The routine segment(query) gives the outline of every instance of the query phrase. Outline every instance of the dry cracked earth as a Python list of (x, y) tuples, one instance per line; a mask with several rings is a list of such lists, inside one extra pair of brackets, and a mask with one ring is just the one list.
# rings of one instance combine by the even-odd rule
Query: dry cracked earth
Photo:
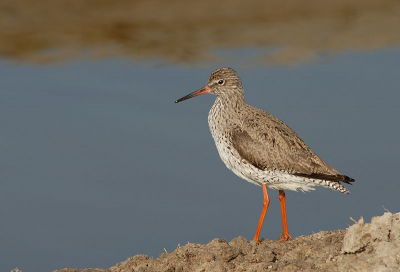
[(123, 272), (196, 271), (200, 272), (213, 271), (400, 271), (400, 213), (394, 214), (387, 211), (384, 215), (372, 218), (371, 223), (365, 223), (362, 218), (346, 230), (324, 231), (310, 235), (300, 236), (286, 242), (263, 240), (258, 244), (254, 241), (248, 241), (242, 237), (238, 237), (229, 242), (223, 239), (214, 239), (206, 245), (190, 243), (177, 249), (170, 253), (161, 254), (156, 260), (145, 255), (136, 255), (105, 270), (96, 268), (80, 269), (65, 268), (53, 272)]

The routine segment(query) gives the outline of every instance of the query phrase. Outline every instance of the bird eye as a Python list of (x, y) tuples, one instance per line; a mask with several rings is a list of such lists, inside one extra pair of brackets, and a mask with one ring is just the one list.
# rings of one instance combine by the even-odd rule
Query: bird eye
[(219, 79), (218, 84), (223, 85), (224, 84), (224, 80), (220, 80)]

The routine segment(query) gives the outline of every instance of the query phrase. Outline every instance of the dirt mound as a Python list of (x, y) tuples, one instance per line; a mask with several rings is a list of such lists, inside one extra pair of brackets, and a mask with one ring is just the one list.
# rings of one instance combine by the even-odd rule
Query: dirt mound
[(161, 271), (286, 271), (400, 271), (400, 213), (394, 214), (388, 212), (381, 216), (372, 218), (372, 222), (366, 224), (362, 218), (346, 230), (327, 231), (305, 236), (300, 236), (286, 242), (263, 240), (258, 244), (254, 241), (248, 241), (242, 237), (238, 237), (229, 242), (223, 239), (215, 239), (205, 245), (190, 243), (175, 250), (168, 254), (161, 254), (156, 260), (145, 255), (137, 255), (108, 269), (66, 269), (58, 270), (54, 272), (127, 272), (138, 271), (142, 272)]

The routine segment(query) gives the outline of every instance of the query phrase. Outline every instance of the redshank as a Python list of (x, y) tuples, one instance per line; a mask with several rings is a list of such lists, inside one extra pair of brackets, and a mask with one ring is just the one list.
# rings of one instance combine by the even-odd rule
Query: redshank
[(279, 196), (281, 207), (283, 231), (279, 241), (286, 241), (291, 238), (287, 226), (284, 190), (303, 191), (314, 190), (313, 186), (322, 186), (348, 195), (349, 191), (340, 182), (350, 184), (356, 180), (340, 173), (317, 156), (293, 130), (277, 117), (264, 111), (246, 104), (241, 80), (237, 73), (231, 68), (221, 68), (212, 72), (206, 86), (175, 101), (177, 103), (202, 94), (209, 93), (216, 95), (216, 100), (209, 113), (208, 120), (210, 130), (220, 156), (225, 165), (237, 175), (251, 183), (262, 186), (264, 195), (263, 208), (254, 238), (259, 244), (259, 237), (263, 222), (270, 202), (266, 187), (279, 190)]

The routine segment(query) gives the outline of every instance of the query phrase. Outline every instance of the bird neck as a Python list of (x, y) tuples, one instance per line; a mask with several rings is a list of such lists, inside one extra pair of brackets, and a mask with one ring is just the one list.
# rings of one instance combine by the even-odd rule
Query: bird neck
[(219, 104), (222, 107), (226, 109), (231, 109), (233, 110), (241, 108), (244, 104), (245, 106), (245, 99), (244, 94), (236, 95), (232, 95), (220, 94), (222, 95), (218, 95), (217, 98), (215, 102), (215, 104)]

